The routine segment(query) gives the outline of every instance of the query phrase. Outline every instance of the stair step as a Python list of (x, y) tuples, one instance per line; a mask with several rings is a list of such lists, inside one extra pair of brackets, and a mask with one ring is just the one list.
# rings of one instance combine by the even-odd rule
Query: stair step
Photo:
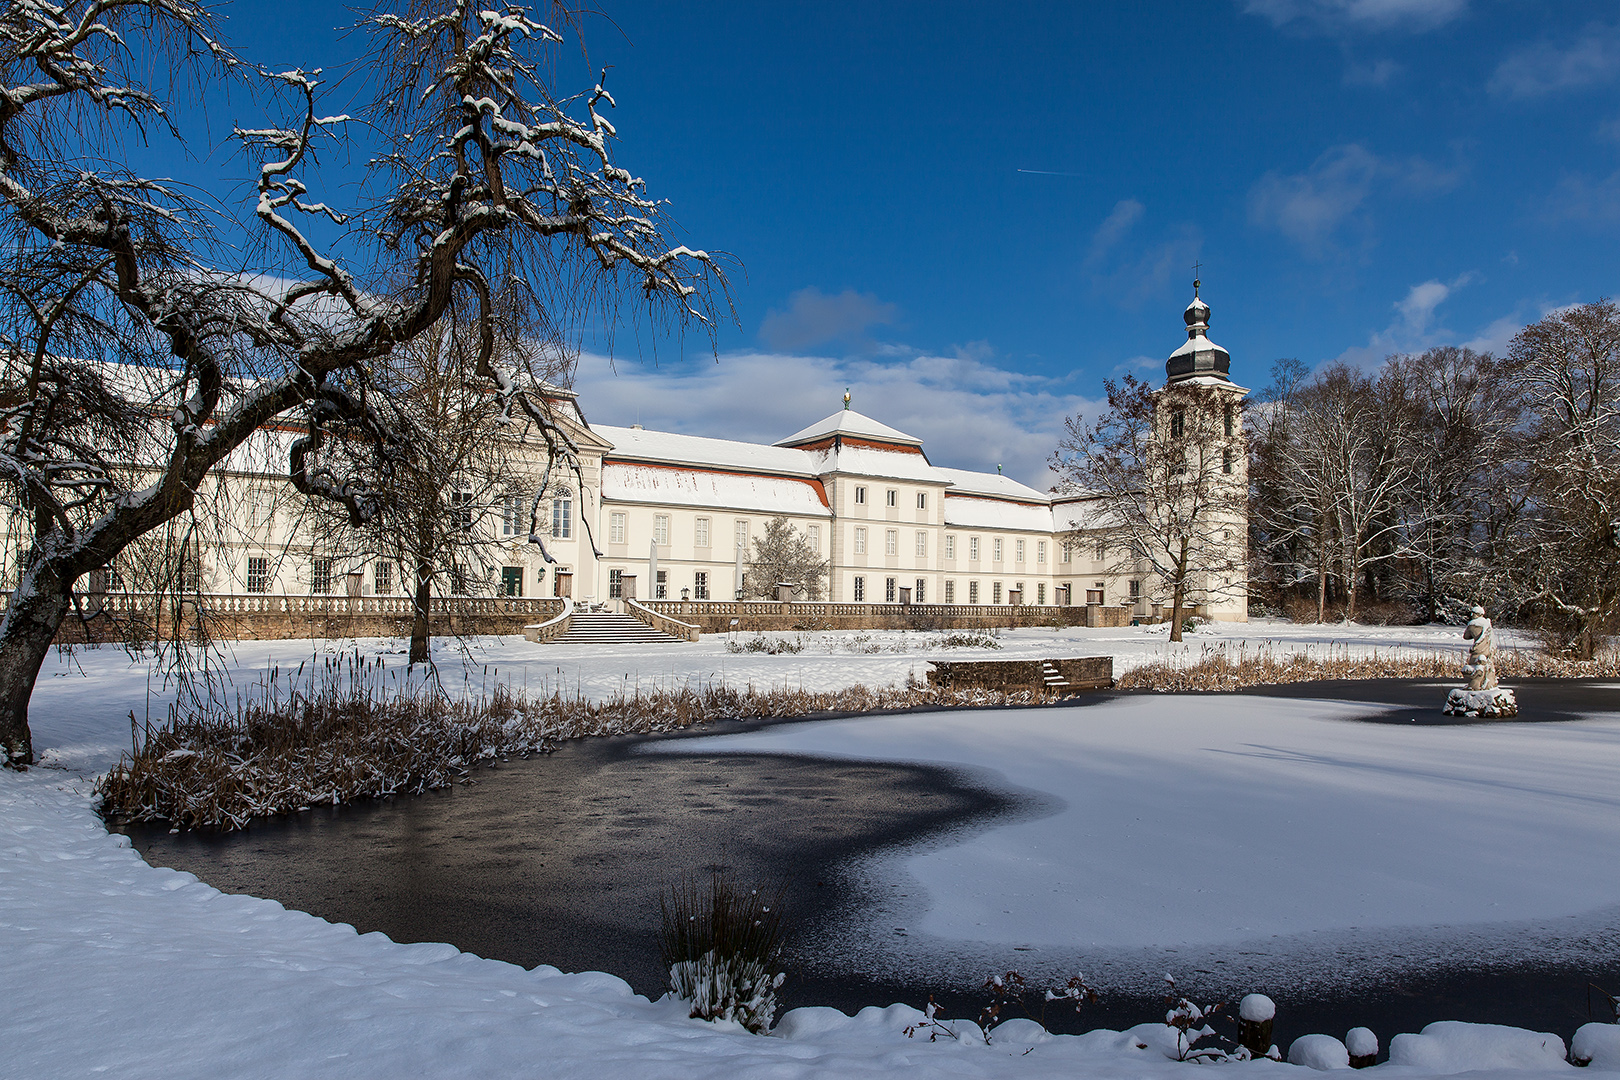
[(569, 630), (552, 642), (563, 644), (617, 644), (673, 642), (681, 639), (663, 633), (630, 615), (610, 613), (577, 613), (571, 618)]

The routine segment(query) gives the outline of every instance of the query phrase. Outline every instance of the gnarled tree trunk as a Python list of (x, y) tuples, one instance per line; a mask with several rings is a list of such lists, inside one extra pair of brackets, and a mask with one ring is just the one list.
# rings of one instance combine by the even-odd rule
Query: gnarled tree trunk
[(63, 582), (43, 564), (26, 571), (23, 580), (11, 596), (9, 609), (0, 625), (0, 749), (5, 753), (5, 763), (19, 768), (32, 764), (34, 760), (28, 717), (29, 701), (43, 661), (71, 605), (71, 597)]

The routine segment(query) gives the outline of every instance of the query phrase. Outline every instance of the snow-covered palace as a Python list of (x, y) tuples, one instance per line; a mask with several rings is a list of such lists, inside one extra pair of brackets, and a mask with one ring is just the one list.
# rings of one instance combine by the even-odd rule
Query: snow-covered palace
[[(574, 394), (557, 391), (551, 400), (557, 419), (577, 446), (579, 471), (550, 492), (540, 517), (552, 563), (527, 539), (527, 512), (485, 514), (483, 527), (495, 529), (498, 558), (483, 593), (526, 598), (572, 597), (575, 602), (615, 603), (632, 597), (670, 613), (739, 599), (746, 559), (771, 519), (783, 516), (829, 565), (823, 596), (832, 604), (1089, 606), (1093, 624), (1155, 616), (1170, 601), (1146, 562), (1127, 563), (1086, 532), (1108, 509), (1098, 497), (1044, 493), (1002, 475), (936, 467), (920, 439), (846, 406), (769, 445), (590, 423)], [(339, 593), (368, 598), (405, 597), (410, 586), (402, 567), (364, 554), (343, 563), (299, 532), (306, 527), (268, 513), (241, 523), (206, 570), (205, 593), (294, 597)], [(1205, 395), (1227, 416), (1227, 468), (1244, 485), (1241, 425), (1231, 420), (1245, 391), (1229, 379), (1230, 356), (1206, 337), (1208, 307), (1196, 297), (1185, 313), (1189, 337), (1166, 361), (1167, 381)], [(1246, 597), (1239, 581), (1197, 609), (1205, 617), (1246, 620)], [(233, 481), (253, 486), (284, 483), (277, 478), (238, 474)], [(1247, 542), (1242, 521), (1232, 522), (1231, 544)], [(265, 501), (250, 494), (236, 503), (252, 508)]]

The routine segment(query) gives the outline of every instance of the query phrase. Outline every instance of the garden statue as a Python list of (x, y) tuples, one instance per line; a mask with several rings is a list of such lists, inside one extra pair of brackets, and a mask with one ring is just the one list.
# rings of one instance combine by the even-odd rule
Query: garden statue
[(1468, 689), (1473, 690), (1495, 689), (1497, 685), (1493, 656), (1494, 649), (1491, 620), (1486, 617), (1483, 607), (1476, 606), (1471, 609), (1472, 619), (1465, 625), (1463, 637), (1472, 642), (1463, 672), (1468, 678)]
[(1475, 605), (1471, 611), (1471, 617), (1462, 634), (1470, 644), (1463, 671), (1468, 680), (1467, 687), (1450, 690), (1443, 710), (1446, 714), (1493, 718), (1516, 716), (1518, 712), (1514, 691), (1498, 687), (1495, 669), (1492, 624), (1482, 607)]

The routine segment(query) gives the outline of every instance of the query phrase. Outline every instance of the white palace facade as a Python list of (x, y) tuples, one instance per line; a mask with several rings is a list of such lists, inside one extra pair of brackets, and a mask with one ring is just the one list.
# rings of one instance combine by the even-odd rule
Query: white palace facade
[[(576, 602), (609, 603), (631, 595), (642, 600), (730, 601), (738, 598), (744, 559), (773, 517), (785, 517), (829, 565), (821, 598), (840, 604), (1101, 605), (1149, 618), (1170, 601), (1146, 563), (1123, 564), (1087, 531), (1107, 509), (1096, 497), (1043, 492), (999, 474), (938, 467), (920, 439), (847, 406), (769, 445), (590, 423), (572, 393), (548, 394), (556, 416), (578, 448), (578, 468), (541, 508), (543, 537), (554, 563), (528, 540), (526, 513), (492, 511), (480, 525), (493, 531), (494, 566), (478, 593), (528, 597), (572, 596)], [(333, 558), (331, 548), (299, 535), (308, 519), (275, 510), (293, 503), (281, 477), (238, 470), (220, 481), (249, 489), (229, 501), (250, 518), (221, 533), (232, 537), (203, 557), (203, 592), (242, 594), (405, 596), (409, 587), (401, 568), (375, 557)], [(1206, 336), (1208, 308), (1198, 299), (1187, 309), (1188, 339), (1167, 361), (1167, 382), (1202, 386), (1232, 414), (1245, 392), (1228, 379), (1229, 356)], [(1246, 595), (1240, 581), (1199, 610), (1219, 620), (1246, 620)], [(1233, 522), (1232, 543), (1247, 542), (1242, 522)], [(1240, 441), (1236, 483), (1245, 484)], [(538, 477), (544, 460), (529, 463)]]

